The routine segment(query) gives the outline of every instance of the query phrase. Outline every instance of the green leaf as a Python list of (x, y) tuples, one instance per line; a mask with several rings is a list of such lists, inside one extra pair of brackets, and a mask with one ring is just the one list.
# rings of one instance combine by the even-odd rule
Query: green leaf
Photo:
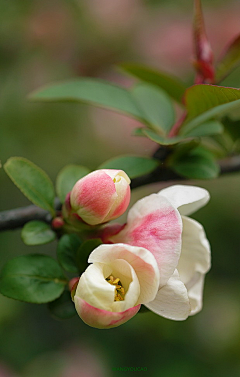
[(109, 160), (105, 162), (99, 166), (99, 169), (120, 169), (126, 172), (127, 175), (132, 179), (139, 176), (150, 173), (156, 169), (159, 165), (158, 161), (154, 159), (146, 157), (134, 156), (121, 156)]
[(222, 123), (216, 120), (209, 120), (199, 125), (195, 128), (191, 130), (187, 133), (184, 133), (184, 136), (187, 137), (191, 136), (192, 137), (201, 137), (213, 135), (220, 134), (224, 131), (224, 127), (223, 127)]
[(56, 191), (59, 198), (62, 203), (64, 203), (67, 194), (70, 192), (77, 181), (89, 173), (90, 173), (90, 169), (86, 167), (72, 164), (73, 165), (68, 165), (63, 168), (59, 173), (57, 177), (56, 184)]
[(30, 99), (36, 101), (68, 102), (79, 102), (105, 108), (116, 111), (137, 119), (145, 123), (147, 123), (140, 109), (139, 109), (130, 92), (124, 88), (103, 80), (87, 78), (76, 79), (41, 88), (30, 95)]
[(140, 83), (133, 87), (132, 94), (135, 99), (139, 105), (145, 118), (149, 123), (149, 128), (160, 132), (164, 135), (170, 130), (174, 122), (175, 118), (175, 113), (172, 102), (170, 98), (167, 93), (160, 89), (155, 86), (144, 83)]
[(36, 205), (50, 212), (54, 216), (55, 212), (54, 207), (54, 198), (55, 196), (53, 184), (45, 172), (37, 166), (31, 162), (24, 158), (18, 157), (12, 157), (8, 159), (4, 166), (6, 172), (13, 182), (22, 192), (28, 199)]
[(234, 139), (236, 139), (240, 138), (240, 119), (233, 119), (229, 117), (225, 117), (222, 121), (224, 125), (225, 128)]
[(133, 134), (136, 136), (145, 136), (149, 138), (151, 140), (161, 145), (173, 145), (178, 143), (188, 138), (189, 137), (182, 137), (178, 136), (169, 138), (169, 137), (160, 136), (160, 135), (153, 131), (148, 129), (142, 128), (137, 128), (139, 129), (135, 129)]
[(67, 283), (59, 265), (54, 259), (45, 255), (34, 254), (30, 255), (20, 256), (11, 260), (4, 266), (0, 276), (0, 292), (4, 295), (11, 298), (32, 303), (46, 303), (54, 300), (60, 296), (64, 289), (65, 284)]
[(76, 273), (78, 273), (77, 263), (76, 259), (77, 255), (77, 252), (81, 244), (81, 240), (79, 238), (76, 234), (64, 234), (60, 239), (57, 248), (57, 257), (59, 262), (63, 269), (64, 269), (69, 272)]
[(216, 116), (224, 115), (240, 105), (240, 89), (230, 88), (211, 85), (201, 84), (199, 85), (195, 85), (187, 89), (185, 96), (185, 101), (187, 112), (187, 116), (181, 127), (180, 131), (180, 135), (188, 133), (198, 126), (203, 123), (207, 120), (212, 118)]
[(21, 234), (22, 239), (25, 244), (28, 245), (37, 245), (44, 244), (48, 243), (52, 241), (56, 238), (56, 236), (55, 232), (51, 229), (50, 225), (45, 223), (46, 222), (38, 221), (31, 221), (27, 223), (26, 223), (23, 228)]
[(216, 178), (219, 173), (219, 167), (210, 153), (201, 147), (197, 147), (189, 152), (188, 154), (183, 155), (179, 158), (172, 161), (171, 167), (175, 172), (184, 177), (191, 179), (209, 179)]
[(128, 63), (124, 63), (120, 65), (121, 70), (141, 80), (157, 86), (166, 91), (170, 97), (171, 97), (176, 101), (182, 104), (182, 98), (187, 87), (184, 83), (182, 83), (179, 79), (169, 75), (160, 71), (155, 70), (151, 68), (137, 64)]
[(76, 314), (76, 310), (73, 301), (71, 300), (71, 296), (70, 292), (65, 290), (60, 297), (53, 301), (49, 303), (48, 302), (48, 307), (51, 313), (55, 318), (62, 319), (67, 319), (72, 317)]
[(80, 274), (82, 274), (88, 266), (88, 258), (91, 252), (100, 245), (102, 244), (102, 243), (101, 239), (89, 239), (91, 240), (84, 241), (79, 248), (77, 252), (77, 263)]
[(216, 68), (215, 77), (216, 82), (219, 82), (223, 80), (240, 62), (240, 35), (234, 39), (234, 40), (227, 48), (223, 55), (219, 61)]

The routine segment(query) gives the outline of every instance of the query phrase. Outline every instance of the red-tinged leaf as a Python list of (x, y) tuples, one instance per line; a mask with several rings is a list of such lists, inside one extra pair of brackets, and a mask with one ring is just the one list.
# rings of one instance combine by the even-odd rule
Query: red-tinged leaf
[(217, 116), (221, 116), (225, 115), (234, 109), (240, 106), (240, 89), (223, 87), (222, 86), (208, 85), (195, 85), (187, 89), (185, 96), (185, 102), (187, 113), (186, 117), (180, 128), (179, 135), (185, 135), (206, 121), (213, 118)]
[(208, 39), (205, 30), (203, 15), (201, 5), (201, 0), (195, 0), (195, 10), (193, 26), (194, 44), (194, 50), (195, 55), (194, 66), (197, 73), (195, 83), (199, 84), (204, 83), (214, 83), (214, 76), (213, 57), (212, 50)]
[(227, 47), (224, 51), (217, 64), (216, 71), (216, 75), (215, 79), (216, 83), (217, 83), (223, 80), (236, 66), (240, 64), (240, 35), (238, 35)]

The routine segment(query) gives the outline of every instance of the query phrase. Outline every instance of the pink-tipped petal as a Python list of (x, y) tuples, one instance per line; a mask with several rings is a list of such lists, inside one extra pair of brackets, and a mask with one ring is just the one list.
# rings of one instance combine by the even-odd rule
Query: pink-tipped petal
[(191, 316), (201, 310), (202, 304), (202, 297), (204, 278), (205, 275), (210, 268), (211, 263), (210, 246), (203, 229), (202, 225), (195, 220), (182, 216), (183, 223), (182, 246), (182, 251), (177, 268), (181, 279), (187, 288), (191, 306)]
[(136, 306), (128, 309), (122, 312), (112, 312), (96, 308), (92, 306), (85, 301), (79, 297), (75, 296), (74, 299), (75, 306), (79, 316), (86, 324), (92, 327), (100, 329), (107, 329), (119, 326), (124, 323), (136, 315), (139, 310), (141, 305)]
[(113, 181), (109, 175), (103, 171), (99, 170), (91, 173), (79, 180), (75, 185), (72, 190), (70, 198), (72, 209), (86, 222), (91, 225), (95, 225), (103, 222), (105, 218), (109, 212), (117, 196), (115, 185)]
[(151, 251), (157, 262), (160, 272), (160, 285), (164, 286), (176, 268), (180, 254), (181, 248), (181, 242), (182, 222), (179, 213), (167, 199), (157, 194), (153, 194), (140, 200), (130, 209), (128, 216), (127, 223), (124, 229), (115, 236), (111, 237), (111, 241), (116, 242), (120, 242), (135, 246), (143, 247)]
[(137, 276), (140, 286), (140, 294), (138, 300), (136, 304), (148, 302), (152, 301), (155, 297), (158, 290), (159, 284), (159, 272), (157, 264), (155, 259), (149, 250), (140, 247), (136, 247), (125, 244), (114, 244), (110, 245), (101, 245), (92, 252), (89, 257), (89, 263), (104, 263), (108, 264), (112, 262), (117, 259), (122, 259), (126, 261), (131, 265), (135, 272)]
[(190, 314), (190, 309), (191, 311), (187, 290), (185, 286), (179, 278), (176, 269), (174, 274), (168, 281), (166, 285), (159, 290), (155, 299), (156, 300), (144, 305), (148, 308), (155, 313), (169, 319), (176, 320), (185, 320)]
[(165, 197), (171, 202), (174, 207), (178, 209), (181, 215), (189, 215), (196, 211), (203, 206), (209, 201), (210, 197), (208, 191), (202, 188), (193, 186), (183, 185), (175, 185), (162, 190), (157, 194)]

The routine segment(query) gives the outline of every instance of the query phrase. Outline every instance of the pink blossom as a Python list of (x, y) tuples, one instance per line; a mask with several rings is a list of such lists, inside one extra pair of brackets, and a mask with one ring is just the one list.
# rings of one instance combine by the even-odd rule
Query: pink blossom
[(97, 225), (114, 219), (122, 215), (127, 208), (130, 200), (130, 180), (126, 173), (121, 170), (105, 169), (97, 170), (80, 179), (74, 186), (70, 195), (70, 199), (71, 211), (79, 216), (82, 220), (91, 225)]
[(114, 243), (101, 245), (91, 253), (88, 260), (91, 264), (81, 276), (75, 293), (74, 300), (77, 312), (84, 322), (94, 327), (101, 328), (109, 328), (118, 326), (133, 317), (138, 312), (141, 303), (154, 312), (164, 317), (175, 320), (183, 320), (201, 310), (204, 278), (210, 267), (210, 248), (202, 226), (196, 221), (184, 216), (192, 213), (207, 203), (209, 195), (205, 189), (189, 186), (176, 185), (168, 188), (139, 200), (131, 209), (128, 214), (127, 224), (117, 233), (109, 231), (109, 241)]

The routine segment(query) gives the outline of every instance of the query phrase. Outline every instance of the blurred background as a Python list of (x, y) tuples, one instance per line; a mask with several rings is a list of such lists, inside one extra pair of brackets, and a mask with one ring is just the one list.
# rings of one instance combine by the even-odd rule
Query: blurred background
[[(156, 148), (154, 142), (131, 136), (131, 131), (138, 123), (124, 116), (82, 105), (70, 104), (36, 104), (28, 102), (27, 95), (42, 85), (79, 76), (101, 77), (125, 86), (132, 85), (132, 80), (122, 75), (116, 66), (120, 63), (134, 61), (167, 71), (190, 83), (193, 77), (191, 65), (192, 53), (191, 29), (193, 1), (154, 0), (25, 0), (0, 0), (0, 112), (1, 116), (0, 157), (2, 164), (11, 156), (24, 156), (44, 169), (54, 181), (60, 169), (68, 163), (78, 163), (93, 169), (107, 159), (123, 153), (151, 155)], [(195, 181), (190, 183), (207, 188), (212, 196), (211, 202), (192, 217), (203, 223), (212, 247), (212, 270), (207, 274), (204, 295), (204, 306), (202, 312), (184, 322), (169, 321), (152, 313), (140, 314), (124, 325), (112, 330), (99, 330), (88, 327), (77, 316), (65, 321), (57, 320), (50, 316), (47, 306), (32, 305), (19, 302), (0, 296), (0, 377), (110, 377), (124, 373), (113, 370), (118, 367), (140, 367), (148, 369), (143, 375), (174, 377), (213, 377), (240, 377), (240, 276), (239, 272), (240, 252), (240, 204), (240, 174), (236, 173), (211, 181)], [(217, 60), (226, 44), (240, 32), (240, 1), (202, 0), (207, 31)], [(11, 257), (34, 252), (55, 255), (56, 245), (28, 247), (21, 242), (20, 231), (9, 231), (0, 234), (0, 269)], [(2, 210), (29, 205), (28, 201), (14, 186), (1, 168), (0, 173), (0, 205)], [(163, 185), (158, 184), (137, 189), (133, 194), (132, 202), (145, 195), (160, 189)], [(240, 88), (240, 69), (237, 69), (224, 84)]]

